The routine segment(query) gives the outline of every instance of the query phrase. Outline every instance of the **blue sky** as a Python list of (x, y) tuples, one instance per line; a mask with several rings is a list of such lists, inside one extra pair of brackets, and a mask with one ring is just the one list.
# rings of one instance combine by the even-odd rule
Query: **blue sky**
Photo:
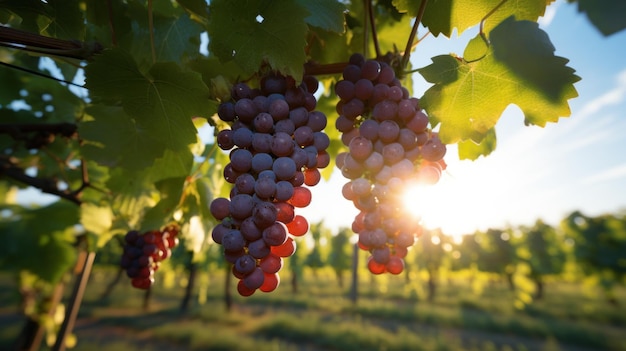
[[(578, 13), (576, 6), (559, 0), (549, 7), (540, 23), (556, 48), (556, 55), (570, 59), (569, 64), (582, 79), (575, 85), (580, 97), (570, 100), (571, 116), (549, 124), (545, 128), (524, 126), (522, 113), (514, 105), (506, 110), (497, 126), (498, 148), (492, 155), (475, 161), (458, 161), (455, 148), (451, 148), (446, 157), (449, 167), (440, 184), (420, 196), (424, 201), (411, 203), (422, 215), (426, 226), (441, 227), (446, 234), (458, 235), (488, 228), (530, 224), (540, 218), (554, 225), (573, 210), (580, 210), (589, 216), (626, 209), (626, 97), (626, 31), (604, 38), (588, 21), (585, 15)], [(339, 187), (346, 181), (339, 175), (334, 175), (328, 183), (319, 185), (320, 189), (315, 191), (312, 206), (303, 210), (312, 222), (323, 219), (328, 226), (349, 226), (356, 212), (349, 203), (341, 198)], [(414, 67), (422, 67), (430, 63), (430, 57), (453, 52), (461, 55), (466, 42), (477, 34), (477, 29), (469, 29), (459, 37), (449, 39), (429, 37), (420, 44), (412, 58)], [(415, 96), (419, 96), (429, 87), (416, 76)]]

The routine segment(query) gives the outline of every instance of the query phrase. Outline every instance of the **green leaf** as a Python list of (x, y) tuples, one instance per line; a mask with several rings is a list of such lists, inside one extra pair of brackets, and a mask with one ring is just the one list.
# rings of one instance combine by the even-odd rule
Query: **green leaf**
[(170, 222), (173, 214), (180, 202), (183, 191), (183, 187), (187, 177), (180, 177), (178, 178), (170, 178), (162, 180), (155, 184), (160, 193), (161, 197), (157, 205), (149, 209), (146, 213), (141, 224), (140, 230), (143, 231), (158, 229)]
[(304, 19), (309, 25), (320, 28), (324, 30), (339, 33), (343, 33), (345, 29), (344, 13), (346, 9), (345, 5), (335, 0), (319, 0), (315, 1), (299, 0), (297, 2), (302, 6), (308, 10), (310, 15)]
[(97, 238), (96, 247), (102, 247), (111, 238), (110, 231), (113, 221), (114, 215), (110, 207), (106, 206), (100, 206), (90, 203), (81, 204), (80, 222), (88, 233), (93, 235)]
[(473, 160), (477, 159), (481, 156), (487, 156), (493, 152), (497, 146), (497, 142), (496, 137), (495, 128), (491, 128), (487, 133), (483, 140), (478, 144), (471, 140), (462, 141), (458, 143), (458, 153), (459, 159), (464, 160), (464, 159)]
[[(153, 25), (155, 58), (157, 62), (170, 61), (180, 63), (186, 58), (196, 56), (199, 50), (200, 42), (200, 34), (204, 30), (201, 25), (194, 21), (185, 13), (173, 16), (171, 12), (164, 14), (153, 13)], [(132, 30), (126, 33), (119, 42), (122, 47), (127, 48), (140, 67), (149, 67), (153, 62), (147, 9), (142, 6), (131, 6)]]
[(63, 274), (71, 267), (76, 258), (76, 251), (73, 246), (75, 239), (74, 225), (78, 222), (78, 208), (75, 204), (65, 201), (59, 201), (48, 206), (34, 209), (13, 209), (13, 215), (8, 218), (1, 218), (0, 223), (0, 235), (5, 244), (0, 246), (0, 266), (16, 270), (26, 270), (51, 283), (57, 283)]
[(207, 2), (204, 0), (176, 0), (177, 3), (191, 13), (196, 16), (203, 19), (208, 19), (208, 13)]
[(579, 80), (572, 69), (566, 66), (567, 60), (554, 55), (554, 49), (547, 36), (535, 23), (527, 21), (516, 21), (512, 17), (493, 30), (491, 37), (491, 50), (480, 60), (469, 63), (460, 58), (449, 55), (434, 56), (432, 64), (419, 70), (426, 80), (435, 84), (426, 91), (419, 104), (429, 113), (433, 127), (441, 122), (440, 137), (447, 144), (469, 139), (480, 142), (497, 122), (505, 108), (510, 104), (515, 104), (524, 112), (526, 124), (544, 126), (546, 122), (557, 122), (559, 117), (565, 117), (571, 115), (567, 100), (578, 95), (572, 84)]
[[(477, 0), (471, 1), (455, 0), (428, 1), (422, 22), (435, 37), (442, 33), (449, 38), (456, 27), (458, 35), (462, 34), (465, 30), (480, 23), (482, 19), (500, 4), (502, 0)], [(485, 20), (484, 31), (488, 33), (501, 22), (513, 14), (519, 20), (526, 20), (535, 21), (544, 14), (546, 6), (554, 0), (508, 0)], [(414, 15), (417, 11), (420, 1), (401, 0), (393, 2)]]
[[(214, 111), (214, 104), (208, 99), (209, 91), (198, 73), (185, 71), (173, 63), (156, 63), (145, 75), (140, 72), (132, 57), (120, 50), (108, 50), (86, 67), (86, 84), (95, 98), (110, 103), (121, 101), (125, 114), (121, 114), (116, 117), (107, 117), (114, 119), (113, 123), (122, 128), (123, 142), (133, 145), (130, 156), (119, 154), (113, 157), (132, 162), (139, 161), (142, 166), (123, 163), (130, 168), (138, 169), (153, 162), (155, 158), (160, 157), (166, 149), (177, 151), (187, 150), (188, 145), (196, 142), (197, 131), (191, 117), (206, 116)], [(94, 125), (91, 136), (97, 141), (105, 140), (103, 149), (109, 147), (120, 148), (112, 145), (110, 138), (114, 136), (99, 134)], [(137, 160), (142, 152), (146, 152), (146, 161)], [(101, 126), (111, 123), (107, 120), (101, 122)], [(96, 112), (106, 112), (101, 109)]]
[(49, 35), (58, 38), (74, 40), (84, 40), (85, 29), (83, 13), (78, 0), (48, 0), (49, 12), (52, 21), (46, 30)]
[(586, 13), (589, 20), (603, 35), (608, 36), (618, 32), (626, 28), (626, 2), (622, 1), (608, 0), (578, 0), (578, 11)]
[(152, 165), (156, 159), (162, 156), (165, 150), (165, 145), (146, 127), (139, 121), (133, 119), (120, 107), (93, 105), (86, 109), (87, 114), (92, 119), (83, 121), (79, 125), (79, 133), (84, 141), (82, 152), (86, 157), (93, 160), (102, 165), (113, 167), (122, 167), (132, 170), (140, 170)]
[(309, 15), (308, 11), (294, 0), (286, 1), (250, 0), (243, 7), (239, 2), (224, 0), (213, 0), (210, 5), (210, 13), (208, 29), (210, 39), (209, 46), (210, 51), (220, 58), (223, 62), (233, 60), (239, 64), (247, 74), (252, 74), (259, 70), (263, 62), (267, 62), (272, 68), (299, 80), (303, 73), (303, 66), (306, 60), (305, 52), (307, 27), (305, 19)]

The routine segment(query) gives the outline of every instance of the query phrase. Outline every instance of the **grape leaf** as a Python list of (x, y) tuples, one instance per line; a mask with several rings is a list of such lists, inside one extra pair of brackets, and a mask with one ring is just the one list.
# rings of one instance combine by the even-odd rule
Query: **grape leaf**
[(112, 224), (114, 216), (110, 207), (106, 206), (101, 206), (91, 203), (81, 203), (80, 222), (88, 233), (92, 234), (98, 239), (94, 246), (97, 248), (102, 247), (111, 237), (109, 234)]
[(302, 6), (308, 10), (310, 15), (304, 19), (308, 24), (325, 30), (338, 33), (342, 33), (345, 31), (344, 24), (344, 11), (346, 11), (345, 5), (335, 0), (320, 0), (316, 1), (298, 0), (297, 2)]
[[(196, 142), (197, 131), (191, 117), (211, 115), (214, 111), (214, 104), (208, 100), (209, 92), (198, 73), (183, 71), (175, 63), (155, 63), (146, 75), (141, 73), (130, 55), (120, 50), (107, 50), (86, 67), (86, 84), (94, 98), (112, 104), (120, 100), (125, 113), (112, 117), (112, 123), (121, 128), (126, 143), (134, 146), (129, 155), (120, 154), (109, 156), (129, 161), (123, 164), (128, 167), (138, 169), (153, 162), (155, 158), (161, 156), (166, 148), (177, 151), (188, 149), (189, 144)], [(120, 148), (112, 144), (111, 138), (115, 136), (98, 134), (97, 127), (113, 129), (102, 125), (110, 122), (102, 119), (100, 123), (96, 117), (95, 122), (101, 125), (92, 127), (91, 137), (104, 142), (104, 147)], [(139, 160), (145, 150), (148, 160)], [(134, 161), (143, 165), (133, 167)], [(101, 109), (96, 112), (106, 112)]]
[(59, 201), (47, 206), (33, 209), (15, 209), (12, 216), (0, 219), (0, 231), (3, 235), (4, 245), (0, 245), (0, 266), (17, 270), (26, 270), (51, 283), (56, 283), (72, 265), (76, 258), (76, 251), (73, 246), (75, 239), (74, 225), (78, 222), (78, 208), (75, 204), (65, 201)]
[[(171, 12), (166, 14), (153, 13), (153, 24), (155, 59), (162, 62), (170, 61), (179, 63), (185, 58), (197, 55), (200, 42), (200, 35), (203, 30), (202, 26), (194, 21), (185, 13), (175, 16)], [(134, 5), (130, 9), (133, 21), (131, 22), (132, 30), (126, 33), (120, 41), (120, 45), (128, 49), (141, 68), (148, 66), (153, 63), (151, 41), (146, 39), (150, 37), (150, 27), (144, 6)]]
[(65, 39), (83, 40), (85, 32), (83, 13), (77, 0), (48, 0), (47, 3), (49, 7), (49, 14), (52, 20), (52, 21), (46, 30), (47, 33), (53, 37)]
[(84, 141), (82, 152), (86, 157), (108, 167), (122, 167), (132, 170), (139, 170), (152, 165), (155, 160), (163, 155), (166, 146), (158, 138), (150, 133), (148, 128), (143, 126), (142, 122), (133, 119), (120, 107), (114, 106), (92, 105), (85, 110), (90, 119), (84, 120), (79, 125), (79, 133)]
[(626, 6), (626, 2), (622, 1), (608, 0), (578, 0), (578, 11), (586, 14), (590, 22), (605, 36), (609, 36), (626, 28)]
[(495, 128), (491, 128), (487, 133), (480, 143), (478, 144), (471, 140), (462, 141), (458, 143), (458, 155), (460, 160), (468, 159), (469, 160), (475, 160), (481, 156), (487, 156), (493, 152), (497, 145), (497, 141), (496, 137)]
[[(539, 29), (536, 23), (528, 21), (516, 21), (511, 17), (492, 31), (490, 49), (484, 57), (474, 62), (467, 62), (460, 58), (450, 55), (443, 55), (432, 58), (433, 63), (419, 70), (425, 79), (434, 85), (426, 91), (419, 104), (429, 113), (433, 126), (441, 123), (439, 135), (446, 144), (469, 139), (480, 142), (495, 124), (506, 107), (510, 104), (518, 105), (525, 115), (525, 123), (544, 126), (546, 122), (557, 122), (559, 117), (565, 117), (571, 115), (567, 100), (578, 95), (572, 84), (579, 80), (572, 69), (566, 66), (567, 60), (554, 55), (554, 49), (546, 33)], [(477, 53), (467, 52), (469, 56), (475, 57)]]
[(298, 79), (303, 75), (303, 65), (306, 61), (305, 48), (306, 43), (305, 38), (307, 27), (305, 19), (309, 14), (307, 10), (300, 5), (295, 0), (287, 1), (250, 0), (243, 6), (238, 2), (223, 0), (215, 0), (210, 3), (210, 14), (208, 28), (210, 40), (208, 49), (224, 62), (234, 60), (249, 74), (254, 74), (265, 61), (274, 69)]
[(204, 0), (176, 0), (177, 3), (191, 13), (196, 17), (203, 19), (208, 19), (208, 13), (207, 2)]
[(157, 205), (149, 209), (145, 214), (140, 227), (141, 232), (149, 230), (159, 229), (170, 221), (173, 213), (176, 209), (181, 199), (183, 188), (187, 177), (179, 177), (177, 178), (170, 178), (159, 181), (155, 185), (159, 191), (161, 197)]
[[(477, 0), (473, 1), (455, 0), (441, 0), (437, 1), (428, 1), (422, 22), (435, 37), (442, 33), (449, 38), (456, 27), (458, 36), (467, 29), (480, 23), (483, 18), (500, 4), (502, 0)], [(504, 3), (485, 21), (484, 32), (488, 33), (503, 20), (514, 14), (518, 20), (528, 20), (535, 21), (544, 14), (546, 6), (555, 0), (509, 0)], [(394, 5), (401, 11), (407, 11), (412, 14), (416, 14), (421, 1), (415, 0), (394, 0)]]

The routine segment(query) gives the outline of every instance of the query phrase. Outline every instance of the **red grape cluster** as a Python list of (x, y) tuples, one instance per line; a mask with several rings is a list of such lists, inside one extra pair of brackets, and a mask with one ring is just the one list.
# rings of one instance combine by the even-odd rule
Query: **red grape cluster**
[(125, 241), (121, 263), (122, 268), (126, 270), (127, 276), (131, 279), (131, 283), (133, 287), (141, 289), (148, 289), (154, 282), (154, 272), (159, 269), (160, 262), (171, 256), (171, 251), (179, 242), (178, 236), (179, 232), (178, 226), (174, 225), (170, 225), (161, 230), (156, 230), (148, 231), (142, 234), (135, 230), (128, 231), (125, 237)]
[(224, 150), (231, 150), (229, 156), (230, 162), (224, 167), (224, 178), (233, 185), (229, 198), (217, 198), (212, 201), (210, 208), (212, 215), (221, 222), (212, 231), (212, 239), (223, 247), (226, 260), (233, 264), (232, 272), (239, 280), (237, 290), (241, 296), (250, 296), (258, 289), (264, 292), (273, 291), (279, 284), (278, 272), (283, 266), (283, 257), (291, 256), (295, 250), (295, 243), (292, 236), (303, 236), (308, 230), (308, 222), (304, 217), (295, 213), (295, 208), (302, 208), (310, 205), (312, 194), (307, 186), (314, 186), (321, 180), (319, 169), (329, 165), (330, 158), (326, 150), (330, 142), (329, 138), (323, 131), (327, 123), (326, 115), (315, 110), (317, 102), (313, 94), (318, 89), (318, 80), (311, 76), (306, 76), (298, 86), (293, 78), (272, 73), (261, 80), (260, 88), (252, 88), (242, 82), (234, 86), (231, 94), (232, 100), (221, 103), (218, 109), (220, 119), (230, 124), (231, 128), (222, 130), (217, 135), (218, 146)]
[(353, 223), (353, 229), (359, 236), (358, 243), (361, 249), (368, 250), (371, 254), (368, 260), (368, 269), (375, 274), (388, 273), (399, 274), (404, 268), (403, 256), (421, 233), (420, 221), (407, 213), (402, 202), (403, 192), (411, 182), (436, 183), (445, 167), (443, 160), (446, 148), (437, 135), (428, 128), (428, 116), (420, 109), (418, 98), (410, 98), (408, 90), (401, 85), (392, 67), (385, 63), (374, 60), (367, 60), (360, 54), (353, 54), (343, 72), (343, 79), (337, 82), (334, 93), (341, 99), (336, 108), (340, 115), (336, 122), (336, 127), (342, 133), (342, 142), (347, 146), (349, 151), (338, 155), (336, 163), (344, 176), (350, 180), (342, 189), (343, 196), (354, 203), (359, 212)]

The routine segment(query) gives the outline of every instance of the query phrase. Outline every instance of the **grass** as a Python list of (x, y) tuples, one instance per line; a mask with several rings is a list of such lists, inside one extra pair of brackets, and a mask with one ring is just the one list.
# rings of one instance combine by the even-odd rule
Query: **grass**
[[(300, 280), (299, 293), (293, 294), (287, 280), (289, 273), (283, 272), (284, 284), (271, 294), (257, 293), (248, 299), (235, 295), (233, 309), (227, 313), (222, 300), (223, 276), (221, 272), (203, 279), (208, 285), (204, 303), (194, 302), (186, 315), (177, 310), (184, 291), (178, 284), (166, 290), (157, 283), (149, 312), (142, 311), (143, 292), (131, 288), (125, 278), (108, 299), (102, 300), (99, 296), (114, 272), (97, 269), (89, 284), (75, 330), (78, 341), (75, 350), (252, 350), (256, 351), (295, 350), (448, 350), (452, 351), (487, 350), (515, 351), (534, 350), (626, 350), (626, 308), (608, 305), (600, 293), (595, 296), (575, 283), (553, 283), (547, 286), (545, 298), (521, 308), (514, 307), (515, 295), (500, 283), (487, 284), (487, 288), (476, 294), (465, 280), (443, 281), (433, 302), (424, 300), (423, 281), (416, 279), (407, 282), (404, 277), (362, 277), (358, 304), (353, 304), (347, 299), (348, 287), (339, 288), (332, 274), (309, 275)], [(0, 313), (0, 349), (7, 349), (19, 331), (23, 319), (10, 313), (17, 309), (1, 308)], [(11, 288), (11, 280), (0, 275), (0, 292)], [(1, 294), (2, 306), (17, 302), (9, 294)], [(618, 290), (618, 300), (626, 305), (626, 289)]]

